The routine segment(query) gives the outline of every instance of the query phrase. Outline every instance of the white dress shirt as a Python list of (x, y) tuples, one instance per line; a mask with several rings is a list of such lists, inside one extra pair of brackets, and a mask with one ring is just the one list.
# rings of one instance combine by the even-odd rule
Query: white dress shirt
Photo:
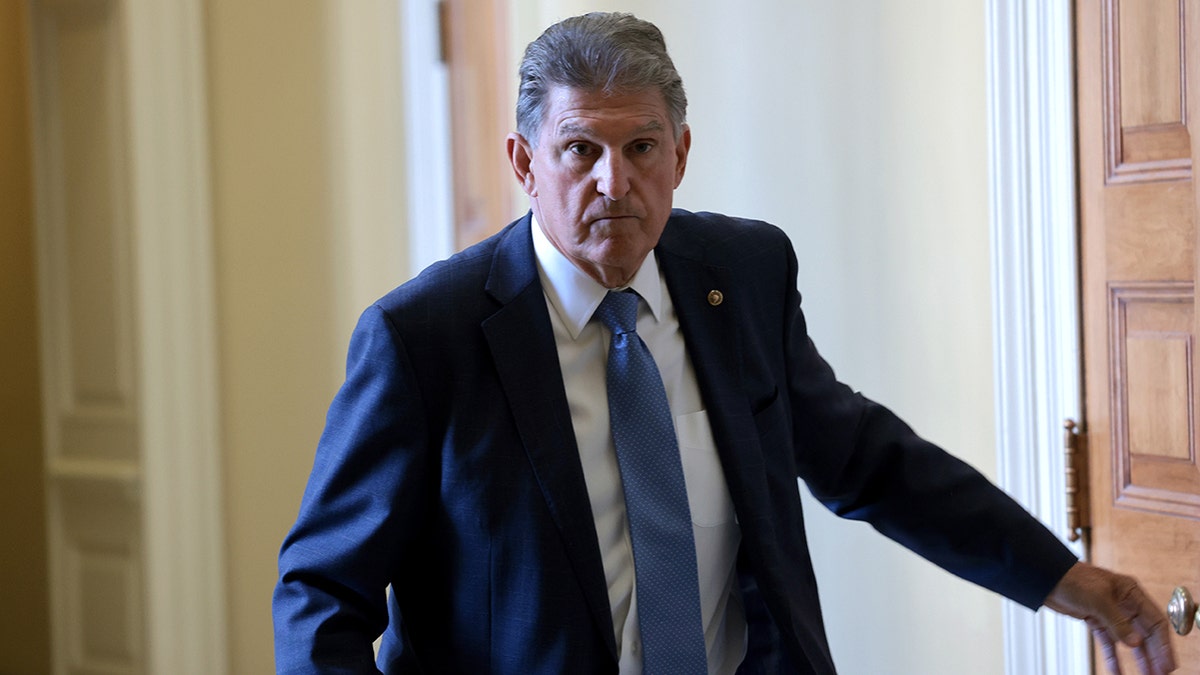
[[(635, 571), (621, 479), (609, 425), (607, 394), (603, 386), (610, 333), (599, 321), (590, 320), (608, 290), (578, 268), (553, 246), (535, 220), (532, 229), (540, 280), (546, 296), (566, 392), (603, 561), (622, 675), (641, 675), (642, 664), (634, 578)], [(662, 376), (679, 443), (696, 545), (701, 606), (710, 675), (733, 674), (745, 655), (746, 625), (736, 570), (740, 532), (703, 403), (674, 308), (652, 250), (629, 286), (645, 300), (639, 304), (637, 331), (652, 353)]]

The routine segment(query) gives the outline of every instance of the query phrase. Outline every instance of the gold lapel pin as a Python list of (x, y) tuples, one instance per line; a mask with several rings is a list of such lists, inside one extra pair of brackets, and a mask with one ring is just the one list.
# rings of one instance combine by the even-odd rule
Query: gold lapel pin
[(707, 298), (708, 301), (711, 306), (719, 306), (723, 301), (724, 297), (722, 292), (714, 289), (709, 291)]

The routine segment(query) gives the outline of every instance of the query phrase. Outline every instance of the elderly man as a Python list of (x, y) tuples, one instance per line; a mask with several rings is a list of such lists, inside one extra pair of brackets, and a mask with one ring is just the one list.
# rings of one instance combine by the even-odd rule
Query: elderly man
[[(591, 14), (557, 23), (529, 46), (522, 64), (517, 127), (506, 143), (515, 175), (530, 199), (532, 213), (388, 294), (364, 313), (352, 339), (345, 383), (332, 405), (297, 522), (283, 546), (274, 605), (279, 672), (420, 672), (453, 673), (834, 673), (805, 536), (797, 476), (838, 515), (864, 521), (945, 569), (1035, 609), (1043, 604), (1086, 620), (1109, 653), (1121, 641), (1133, 648), (1147, 673), (1167, 672), (1175, 667), (1163, 617), (1132, 580), (1079, 562), (1043, 526), (975, 471), (916, 435), (890, 411), (841, 385), (809, 339), (795, 284), (797, 262), (787, 237), (770, 224), (671, 209), (673, 192), (683, 178), (691, 140), (684, 91), (657, 27), (628, 15)], [(371, 642), (383, 634), (377, 663)]]

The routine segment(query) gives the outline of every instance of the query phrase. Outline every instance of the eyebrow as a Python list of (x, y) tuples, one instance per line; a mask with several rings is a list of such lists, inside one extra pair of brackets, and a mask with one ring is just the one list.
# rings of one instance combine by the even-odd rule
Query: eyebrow
[[(581, 125), (568, 123), (558, 127), (557, 136), (579, 135), (591, 138), (595, 138), (595, 133), (591, 128)], [(663, 126), (659, 121), (654, 120), (634, 130), (631, 135), (638, 135), (651, 132), (659, 132), (664, 130)]]

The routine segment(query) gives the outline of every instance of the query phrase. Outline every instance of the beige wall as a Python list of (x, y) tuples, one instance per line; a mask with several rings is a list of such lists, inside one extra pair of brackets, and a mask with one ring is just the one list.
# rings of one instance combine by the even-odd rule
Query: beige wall
[(357, 313), (407, 274), (404, 267), (402, 145), (399, 132), (399, 30), (396, 3), (385, 0), (350, 3), (327, 0), (320, 2), (213, 0), (207, 3), (208, 60), (222, 417), (228, 593), (230, 673), (273, 672), (270, 596), (276, 577), (277, 550), (295, 516), (329, 401), (340, 382), (346, 346)]
[(213, 214), (216, 237), (219, 338), (228, 592), (230, 672), (272, 672), (269, 600), (275, 576), (274, 555), (295, 509), (308, 466), (303, 455), (314, 443), (331, 390), (336, 385), (329, 364), (338, 342), (332, 324), (332, 268), (327, 256), (334, 234), (330, 220), (324, 40), (321, 9), (315, 4), (282, 0), (246, 3), (235, 0), (215, 0), (207, 5), (212, 153)]
[(34, 257), (28, 103), (26, 12), (24, 2), (0, 2), (0, 540), (0, 673), (47, 673), (50, 659), (44, 487), (41, 449), (40, 384), (37, 363), (37, 323), (34, 281)]

